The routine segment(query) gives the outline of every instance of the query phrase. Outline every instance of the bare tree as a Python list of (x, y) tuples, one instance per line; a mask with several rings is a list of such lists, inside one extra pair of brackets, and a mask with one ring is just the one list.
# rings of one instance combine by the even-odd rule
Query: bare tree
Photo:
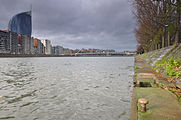
[(148, 51), (157, 49), (171, 45), (175, 42), (178, 44), (180, 39), (180, 5), (180, 0), (134, 0), (133, 3), (133, 7), (135, 11), (134, 13), (137, 20), (137, 26), (135, 30), (136, 36), (138, 43), (144, 50), (144, 51)]

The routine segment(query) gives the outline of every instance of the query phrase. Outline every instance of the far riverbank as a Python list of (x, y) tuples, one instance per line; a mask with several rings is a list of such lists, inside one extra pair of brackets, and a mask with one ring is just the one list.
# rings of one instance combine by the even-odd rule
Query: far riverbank
[(132, 57), (135, 55), (105, 55), (107, 54), (103, 55), (73, 55), (75, 54), (71, 55), (41, 55), (27, 54), (0, 54), (0, 58), (13, 57), (120, 57), (118, 56), (122, 57), (126, 56), (124, 57)]

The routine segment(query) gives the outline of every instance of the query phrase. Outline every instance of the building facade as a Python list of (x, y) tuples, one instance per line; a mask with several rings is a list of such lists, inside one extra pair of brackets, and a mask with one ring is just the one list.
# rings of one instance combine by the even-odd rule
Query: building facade
[(41, 40), (41, 41), (45, 48), (45, 54), (51, 54), (52, 52), (51, 53), (52, 48), (51, 41), (46, 39), (47, 40)]
[(43, 54), (43, 48), (44, 50), (43, 45), (44, 44), (42, 44), (40, 39), (34, 38), (34, 54), (39, 54), (37, 55)]
[(32, 24), (31, 15), (31, 11), (27, 12), (20, 13), (12, 17), (12, 18), (9, 22), (8, 29), (9, 31), (14, 32), (18, 34), (31, 36), (32, 30)]
[(0, 40), (0, 53), (10, 53), (10, 36), (9, 32), (1, 31), (0, 32), (0, 37), (1, 35)]
[(64, 54), (64, 48), (61, 46), (53, 46), (52, 49), (52, 54), (56, 55), (60, 55)]
[(0, 34), (0, 53), (20, 54), (30, 54), (31, 52), (31, 42), (32, 24), (31, 15), (31, 11), (27, 12), (25, 12), (17, 14), (18, 15), (13, 16), (9, 22), (8, 27), (8, 31), (1, 31)]
[(9, 32), (10, 38), (10, 53), (13, 54), (17, 54), (18, 52), (18, 34), (14, 32)]
[(16, 54), (18, 53), (18, 37), (17, 33), (6, 31), (0, 31), (0, 53)]
[(22, 47), (22, 53), (25, 54), (30, 54), (31, 52), (30, 53), (31, 49), (31, 37), (27, 35), (22, 35), (22, 45), (21, 43)]
[(31, 43), (30, 48), (30, 54), (35, 54), (34, 45), (34, 37), (31, 37), (31, 40), (30, 45)]
[(67, 48), (62, 49), (64, 50), (64, 55), (70, 55), (70, 50), (71, 49)]

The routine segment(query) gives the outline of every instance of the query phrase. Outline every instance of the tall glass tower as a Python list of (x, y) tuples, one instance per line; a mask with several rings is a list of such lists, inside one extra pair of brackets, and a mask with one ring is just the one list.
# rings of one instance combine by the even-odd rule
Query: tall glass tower
[(31, 15), (31, 11), (26, 12), (20, 13), (12, 17), (13, 18), (9, 21), (8, 30), (12, 32), (16, 32), (18, 34), (31, 36), (32, 30), (32, 22)]

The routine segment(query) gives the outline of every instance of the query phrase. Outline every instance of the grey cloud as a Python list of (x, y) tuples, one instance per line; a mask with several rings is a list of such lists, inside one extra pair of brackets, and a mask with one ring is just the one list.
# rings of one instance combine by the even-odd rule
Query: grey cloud
[(37, 37), (41, 39), (50, 39), (54, 45), (60, 44), (66, 47), (75, 48), (105, 48), (103, 49), (110, 48), (115, 49), (119, 51), (126, 50), (135, 50), (136, 46), (136, 41), (134, 35), (134, 29), (135, 25), (132, 13), (131, 14), (130, 3), (126, 0), (30, 0), (0, 0), (0, 10), (1, 14), (0, 19), (0, 29), (7, 29), (7, 25), (10, 18), (17, 13), (29, 10), (32, 3), (33, 7), (33, 36)]

